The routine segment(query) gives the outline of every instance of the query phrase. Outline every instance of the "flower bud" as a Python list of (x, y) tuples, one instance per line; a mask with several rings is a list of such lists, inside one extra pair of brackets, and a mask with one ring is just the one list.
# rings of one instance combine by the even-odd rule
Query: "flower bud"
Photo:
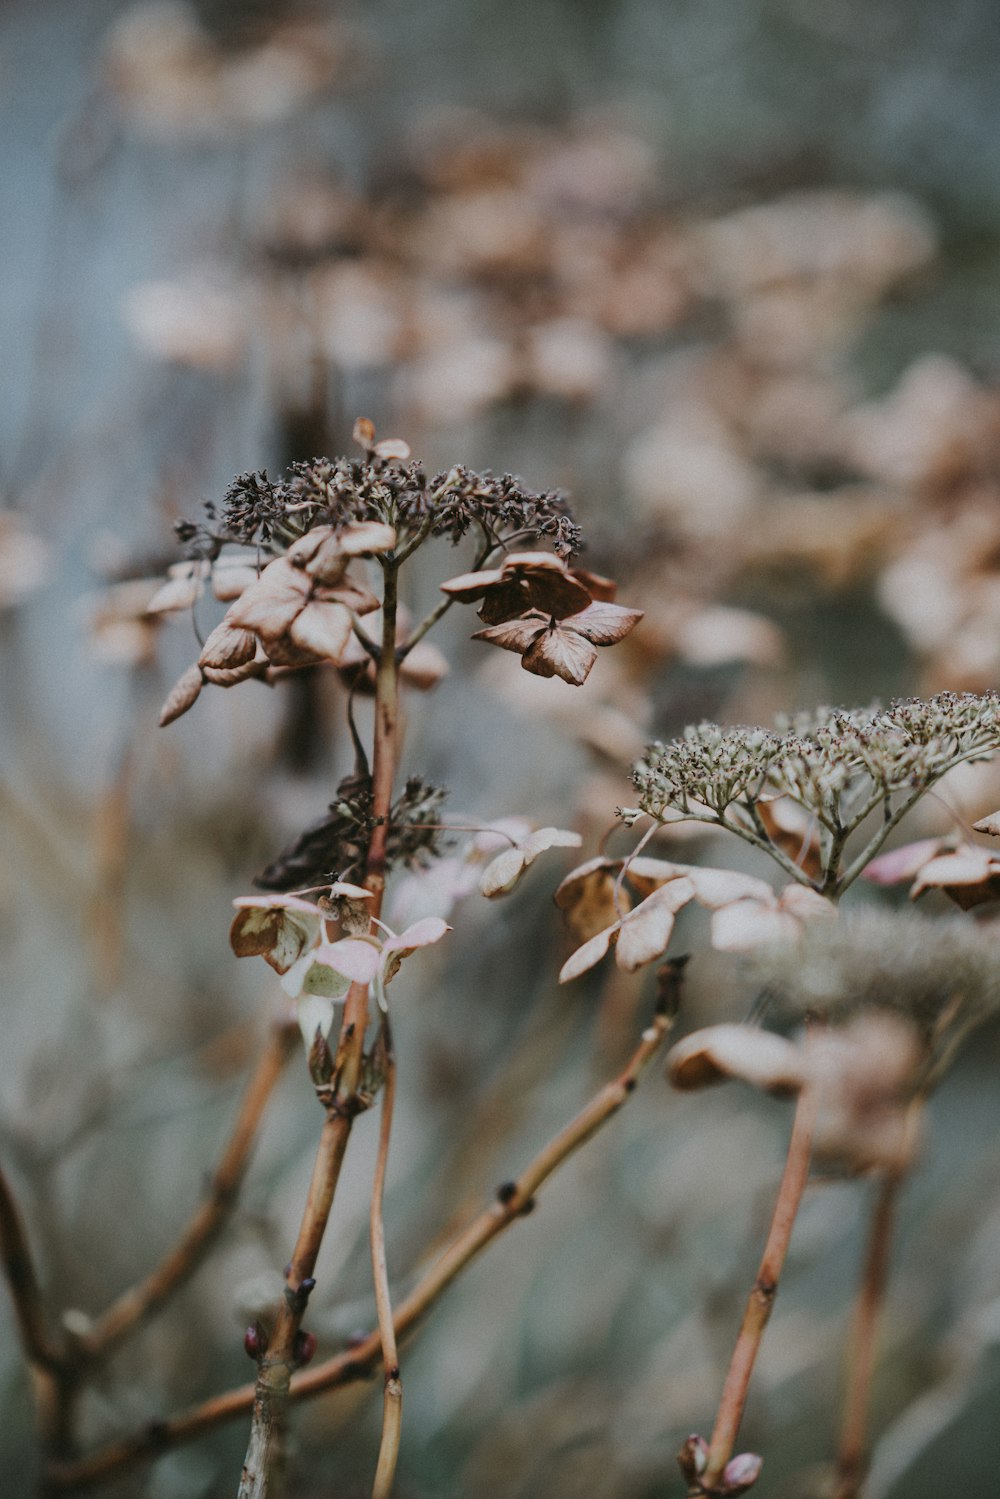
[(708, 1444), (699, 1434), (693, 1434), (688, 1436), (677, 1455), (677, 1461), (685, 1481), (692, 1486), (706, 1469), (708, 1457)]
[(247, 1327), (244, 1337), (244, 1348), (249, 1357), (259, 1362), (267, 1350), (268, 1339), (265, 1331), (260, 1322), (255, 1320)]
[(720, 1487), (722, 1492), (728, 1496), (734, 1496), (744, 1493), (754, 1485), (759, 1477), (763, 1464), (763, 1459), (757, 1454), (746, 1452), (733, 1457), (724, 1469)]
[(301, 1367), (308, 1364), (314, 1356), (318, 1347), (316, 1334), (300, 1330), (296, 1333), (293, 1345), (293, 1359), (297, 1366)]

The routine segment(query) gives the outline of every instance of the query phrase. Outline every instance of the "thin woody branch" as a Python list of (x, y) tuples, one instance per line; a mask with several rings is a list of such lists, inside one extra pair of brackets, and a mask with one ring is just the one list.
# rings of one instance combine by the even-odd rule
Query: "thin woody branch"
[(145, 1279), (122, 1294), (96, 1319), (90, 1331), (77, 1340), (77, 1353), (90, 1362), (107, 1356), (137, 1325), (153, 1316), (176, 1289), (192, 1275), (205, 1258), (232, 1209), (246, 1171), (266, 1106), (279, 1080), (299, 1033), (295, 1024), (276, 1023), (247, 1086), (230, 1138), (209, 1185), (207, 1195), (192, 1217), (177, 1244)]
[(750, 1294), (726, 1378), (708, 1450), (707, 1465), (688, 1491), (694, 1495), (709, 1495), (717, 1490), (731, 1456), (742, 1418), (753, 1370), (773, 1307), (797, 1213), (808, 1178), (816, 1110), (814, 1090), (807, 1086), (799, 1093), (786, 1162), (758, 1274)]
[[(543, 1147), (518, 1177), (502, 1185), (493, 1201), (456, 1237), (396, 1308), (392, 1324), (397, 1340), (414, 1329), (468, 1264), (513, 1223), (528, 1213), (545, 1181), (620, 1110), (634, 1090), (642, 1072), (661, 1047), (673, 1025), (679, 964), (665, 987), (664, 1000), (623, 1071), (603, 1087), (579, 1113)], [(80, 1460), (54, 1465), (47, 1478), (53, 1491), (84, 1490), (158, 1454), (188, 1442), (254, 1408), (255, 1385), (246, 1385), (212, 1398), (165, 1421), (155, 1423)], [(354, 1347), (292, 1377), (289, 1394), (292, 1400), (309, 1398), (368, 1377), (382, 1357), (382, 1340), (376, 1329)]]
[(370, 1231), (373, 1278), (384, 1375), (382, 1433), (371, 1499), (389, 1499), (395, 1477), (401, 1434), (403, 1392), (388, 1273), (383, 1210), (385, 1183), (396, 1090), (396, 1069), (388, 1016), (383, 1021), (386, 1076), (382, 1094), (380, 1139), (371, 1199)]
[(14, 1309), (20, 1339), (28, 1362), (36, 1369), (55, 1373), (62, 1369), (64, 1362), (62, 1354), (49, 1338), (40, 1287), (23, 1220), (7, 1176), (0, 1169), (0, 1257)]

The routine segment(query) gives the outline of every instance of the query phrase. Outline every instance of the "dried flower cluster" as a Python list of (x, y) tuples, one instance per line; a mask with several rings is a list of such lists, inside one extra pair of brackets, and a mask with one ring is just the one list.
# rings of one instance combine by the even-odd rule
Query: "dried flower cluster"
[(364, 450), (364, 459), (320, 458), (293, 464), (282, 478), (272, 481), (265, 472), (242, 474), (231, 485), (218, 514), (209, 506), (207, 527), (183, 521), (180, 536), (195, 548), (217, 550), (224, 543), (282, 548), (312, 528), (329, 525), (339, 532), (352, 525), (377, 522), (393, 527), (399, 546), (429, 537), (442, 537), (456, 545), (474, 526), (491, 548), (515, 532), (519, 538), (545, 541), (561, 556), (573, 555), (583, 542), (565, 496), (555, 491), (536, 493), (512, 475), (478, 474), (460, 465), (431, 476), (411, 457), (408, 444), (392, 438), (376, 442), (373, 424), (361, 419), (355, 426), (355, 439)]
[[(1000, 696), (943, 693), (929, 700), (901, 700), (886, 709), (826, 710), (794, 718), (775, 731), (701, 724), (670, 744), (653, 744), (634, 772), (641, 811), (661, 821), (671, 813), (724, 826), (770, 853), (794, 877), (838, 895), (871, 859), (891, 829), (919, 797), (959, 763), (991, 757), (1000, 747)], [(808, 814), (798, 856), (789, 856), (790, 834), (766, 809), (780, 797)], [(885, 810), (882, 825), (859, 859), (843, 870), (842, 862), (847, 841), (879, 805)], [(811, 859), (816, 875), (807, 873)]]

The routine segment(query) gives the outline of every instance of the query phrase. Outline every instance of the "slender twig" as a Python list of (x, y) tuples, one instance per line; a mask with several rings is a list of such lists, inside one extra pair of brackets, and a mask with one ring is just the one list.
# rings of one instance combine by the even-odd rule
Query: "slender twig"
[(868, 1416), (876, 1357), (878, 1333), (888, 1274), (892, 1228), (901, 1179), (897, 1173), (886, 1173), (879, 1183), (871, 1221), (865, 1261), (853, 1318), (847, 1366), (847, 1381), (837, 1461), (837, 1476), (833, 1499), (856, 1499), (866, 1470)]
[(383, 1210), (385, 1181), (395, 1099), (396, 1071), (389, 1020), (387, 1015), (383, 1021), (382, 1034), (385, 1068), (385, 1080), (382, 1092), (380, 1139), (371, 1200), (370, 1229), (373, 1278), (384, 1375), (382, 1435), (371, 1499), (390, 1499), (400, 1446), (403, 1392), (387, 1265)]
[(280, 1078), (298, 1034), (297, 1026), (283, 1021), (275, 1024), (248, 1084), (231, 1135), (209, 1184), (207, 1194), (174, 1247), (142, 1281), (122, 1293), (94, 1322), (90, 1330), (77, 1340), (77, 1352), (90, 1362), (108, 1355), (136, 1325), (152, 1316), (172, 1294), (198, 1268), (221, 1229), (236, 1200), (255, 1143), (264, 1110)]
[[(495, 1239), (530, 1210), (544, 1182), (621, 1109), (637, 1085), (639, 1076), (660, 1048), (674, 1023), (671, 1008), (657, 1013), (624, 1069), (613, 1081), (605, 1085), (577, 1115), (547, 1143), (517, 1178), (503, 1184), (494, 1200), (452, 1241), (395, 1309), (393, 1324), (397, 1340), (411, 1331), (425, 1317), (460, 1273)], [(248, 1385), (218, 1395), (169, 1419), (153, 1423), (133, 1435), (120, 1438), (87, 1457), (53, 1466), (48, 1476), (53, 1490), (82, 1490), (133, 1467), (137, 1463), (192, 1440), (254, 1407), (256, 1386)], [(292, 1400), (309, 1398), (367, 1377), (383, 1357), (382, 1340), (377, 1330), (342, 1353), (294, 1376), (289, 1393)]]
[(13, 1304), (19, 1335), (26, 1358), (34, 1368), (56, 1372), (63, 1366), (62, 1354), (50, 1339), (47, 1329), (42, 1296), (22, 1217), (6, 1174), (0, 1169), (0, 1258)]
[(838, 1451), (836, 1487), (832, 1499), (857, 1499), (867, 1470), (868, 1422), (880, 1327), (888, 1279), (892, 1236), (899, 1197), (920, 1125), (923, 1101), (920, 1095), (912, 1101), (907, 1112), (897, 1168), (885, 1170), (879, 1182), (872, 1211), (864, 1262), (855, 1305), (848, 1348), (845, 1394)]
[(816, 1107), (813, 1088), (805, 1086), (799, 1094), (784, 1171), (757, 1277), (750, 1294), (724, 1386), (710, 1443), (706, 1467), (691, 1492), (695, 1494), (711, 1494), (717, 1487), (732, 1453), (742, 1417), (754, 1366), (774, 1303), (795, 1220), (808, 1177)]
[[(327, 1110), (296, 1244), (286, 1272), (284, 1295), (278, 1306), (267, 1348), (260, 1360), (253, 1401), (251, 1427), (239, 1490), (239, 1499), (278, 1499), (283, 1476), (284, 1428), (299, 1331), (313, 1286), (315, 1271), (354, 1118), (368, 1105), (360, 1090), (368, 1014), (368, 984), (354, 982), (346, 997), (332, 1083), (324, 1099)], [(367, 853), (364, 882), (373, 895), (368, 909), (373, 921), (380, 917), (386, 877), (386, 850), (399, 740), (398, 668), (395, 647), (398, 600), (398, 567), (394, 558), (381, 557), (383, 571), (382, 638), (376, 676), (372, 774), (373, 829)]]

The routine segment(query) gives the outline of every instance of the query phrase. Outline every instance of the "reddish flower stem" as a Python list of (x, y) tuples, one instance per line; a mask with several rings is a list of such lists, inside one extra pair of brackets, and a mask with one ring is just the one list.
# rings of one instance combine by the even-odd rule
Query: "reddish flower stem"
[(706, 1468), (691, 1491), (695, 1494), (710, 1494), (716, 1490), (732, 1453), (742, 1418), (753, 1369), (772, 1310), (799, 1206), (808, 1178), (816, 1110), (814, 1091), (806, 1086), (799, 1094), (784, 1171), (756, 1281), (751, 1291), (726, 1378), (710, 1443)]

